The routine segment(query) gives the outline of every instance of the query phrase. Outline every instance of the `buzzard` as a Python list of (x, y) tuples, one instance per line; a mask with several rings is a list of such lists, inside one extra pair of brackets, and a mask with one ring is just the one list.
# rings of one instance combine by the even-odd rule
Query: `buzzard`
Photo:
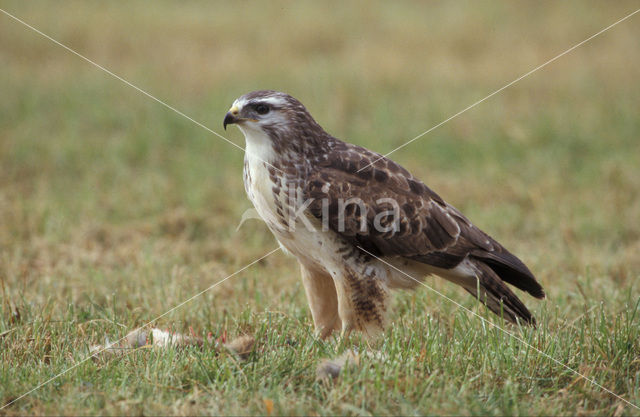
[(464, 215), (397, 163), (365, 148), (344, 142), (326, 133), (298, 100), (282, 92), (264, 90), (251, 92), (238, 98), (224, 118), (223, 127), (235, 123), (245, 136), (244, 185), (249, 198), (284, 250), (296, 257), (300, 264), (302, 279), (317, 333), (323, 339), (338, 329), (344, 334), (356, 329), (371, 337), (384, 328), (391, 289), (415, 288), (419, 282), (409, 276), (423, 279), (429, 275), (439, 276), (460, 286), (484, 303), (492, 311), (510, 321), (535, 325), (535, 318), (506, 284), (510, 284), (538, 298), (545, 298), (545, 293), (527, 266), (499, 243), (470, 222)]

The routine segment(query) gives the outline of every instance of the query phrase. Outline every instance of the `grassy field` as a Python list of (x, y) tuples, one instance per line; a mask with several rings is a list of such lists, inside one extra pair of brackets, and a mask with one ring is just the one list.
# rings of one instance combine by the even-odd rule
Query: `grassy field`
[[(89, 346), (118, 338), (278, 247), (263, 223), (252, 219), (235, 230), (249, 204), (241, 182), (243, 152), (0, 13), (0, 401), (4, 404), (89, 356)], [(335, 136), (385, 153), (635, 10), (637, 2), (488, 3), (380, 3), (375, 5), (302, 3), (198, 2), (0, 2), (1, 7), (242, 146), (244, 141), (238, 130), (222, 131), (222, 119), (234, 98), (261, 87), (286, 91), (299, 98), (323, 126)], [(491, 316), (463, 291), (431, 278), (426, 283), (526, 340), (535, 347), (633, 403), (640, 404), (640, 82), (640, 13), (392, 155), (526, 262), (543, 283), (549, 298), (541, 302), (522, 296), (541, 323), (536, 330), (508, 326)], [(399, 414), (640, 415), (639, 411), (426, 289), (395, 295), (391, 326), (376, 347), (358, 341), (316, 340), (296, 261), (277, 252), (157, 321), (159, 327), (221, 338), (247, 334), (256, 337), (255, 351), (244, 361), (212, 348), (144, 349), (84, 363), (3, 410), (0, 414)], [(363, 359), (330, 384), (315, 380), (317, 364), (352, 347), (384, 351), (385, 360)]]

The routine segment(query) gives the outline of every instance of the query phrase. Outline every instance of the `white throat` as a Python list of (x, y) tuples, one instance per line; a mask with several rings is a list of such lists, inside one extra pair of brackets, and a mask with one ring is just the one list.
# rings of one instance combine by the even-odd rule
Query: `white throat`
[(249, 162), (259, 162), (261, 161), (270, 163), (274, 161), (276, 157), (276, 154), (273, 148), (270, 137), (260, 129), (254, 129), (238, 125), (238, 127), (244, 135), (246, 144), (245, 150), (245, 154)]

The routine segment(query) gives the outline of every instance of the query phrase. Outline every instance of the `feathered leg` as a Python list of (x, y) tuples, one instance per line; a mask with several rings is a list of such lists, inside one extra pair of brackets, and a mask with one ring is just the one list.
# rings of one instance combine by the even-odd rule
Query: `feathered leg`
[(353, 330), (362, 331), (367, 338), (373, 339), (384, 329), (389, 301), (389, 290), (383, 280), (375, 274), (380, 271), (364, 266), (350, 266), (344, 264), (335, 278), (338, 302), (338, 309), (342, 325), (342, 334), (344, 338)]

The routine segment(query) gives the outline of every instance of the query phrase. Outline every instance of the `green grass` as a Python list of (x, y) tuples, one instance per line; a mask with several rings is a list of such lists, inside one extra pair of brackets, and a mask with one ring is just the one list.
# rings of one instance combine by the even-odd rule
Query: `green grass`
[[(251, 220), (235, 231), (243, 211), (250, 207), (241, 181), (242, 152), (12, 20), (0, 14), (0, 401), (4, 404), (87, 357), (91, 345), (118, 338), (277, 247), (264, 224)], [(241, 145), (240, 132), (221, 130), (222, 118), (235, 97), (259, 87), (284, 90), (299, 98), (326, 129), (338, 137), (385, 153), (634, 10), (634, 2), (517, 4), (503, 3), (382, 3), (371, 6), (301, 3), (71, 3), (6, 1), (1, 7)], [(550, 297), (541, 303), (523, 295), (540, 323), (537, 329), (519, 329), (498, 321), (457, 288), (430, 278), (427, 283), (631, 402), (640, 405), (640, 134), (638, 66), (640, 62), (640, 17), (635, 16), (396, 153), (392, 156), (524, 260), (539, 278)], [(315, 339), (296, 261), (278, 252), (159, 320), (158, 327), (231, 337), (246, 333), (256, 336), (256, 349), (245, 362), (210, 347), (165, 350), (141, 349), (123, 356), (88, 361), (1, 411), (8, 414), (322, 414), (401, 414), (640, 415), (637, 410), (425, 289), (395, 296), (390, 328), (374, 347), (354, 338), (345, 344)], [(315, 380), (317, 363), (351, 348), (384, 351), (385, 360), (363, 359), (330, 385)]]

